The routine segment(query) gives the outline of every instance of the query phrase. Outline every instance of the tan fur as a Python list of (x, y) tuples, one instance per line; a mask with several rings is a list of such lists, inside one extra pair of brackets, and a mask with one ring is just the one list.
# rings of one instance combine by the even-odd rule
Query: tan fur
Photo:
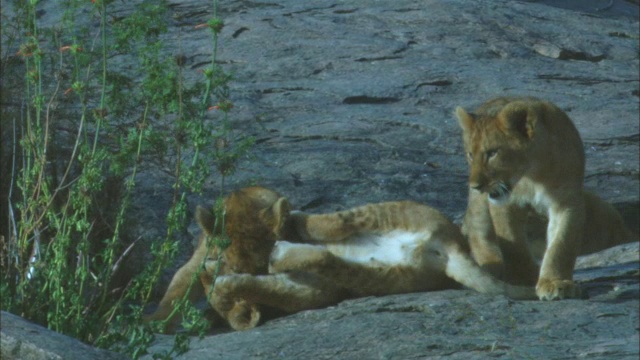
[[(532, 285), (537, 282), (536, 291), (540, 299), (550, 300), (578, 296), (578, 290), (572, 280), (573, 269), (577, 255), (586, 251), (596, 251), (608, 246), (633, 240), (616, 210), (595, 196), (583, 190), (585, 160), (582, 142), (577, 130), (567, 115), (552, 103), (533, 98), (498, 98), (485, 103), (473, 115), (458, 107), (456, 113), (463, 132), (464, 146), (470, 168), (469, 183), (469, 203), (462, 230), (467, 235), (473, 256), (481, 266), (515, 284)], [(547, 246), (538, 274), (538, 266), (527, 249), (525, 229), (527, 214), (529, 207), (549, 219), (547, 230)]]
[(272, 255), (271, 272), (298, 271), (310, 272), (330, 280), (332, 284), (344, 289), (350, 297), (354, 297), (435, 290), (457, 287), (456, 282), (483, 293), (503, 294), (516, 298), (530, 298), (534, 296), (533, 288), (510, 286), (497, 280), (484, 271), (473, 261), (460, 231), (454, 224), (435, 209), (410, 201), (402, 201), (366, 205), (342, 212), (316, 215), (294, 214), (291, 221), (302, 241), (310, 244), (294, 244), (278, 241)]
[[(214, 235), (215, 218), (203, 208), (198, 209), (196, 219), (203, 231), (200, 243), (193, 256), (175, 275), (156, 312), (147, 318), (148, 321), (170, 319), (166, 331), (173, 331), (179, 318), (173, 313), (173, 302), (189, 292), (189, 299), (193, 300), (208, 294), (210, 304), (236, 331), (251, 328), (258, 324), (264, 307), (274, 308), (286, 313), (329, 306), (347, 298), (433, 290), (458, 287), (459, 283), (483, 293), (498, 294), (527, 299), (535, 296), (534, 288), (513, 286), (495, 279), (472, 260), (462, 234), (456, 226), (434, 209), (410, 201), (374, 204), (329, 214), (309, 215), (297, 212), (290, 214), (288, 201), (271, 191), (263, 188), (249, 188), (232, 194), (226, 201), (226, 231), (232, 242), (217, 261), (218, 248), (207, 246), (207, 239)], [(298, 242), (278, 241), (271, 252), (276, 237)], [(201, 283), (189, 285), (196, 275)], [(270, 253), (270, 274), (266, 274)], [(219, 263), (220, 271), (215, 275)]]

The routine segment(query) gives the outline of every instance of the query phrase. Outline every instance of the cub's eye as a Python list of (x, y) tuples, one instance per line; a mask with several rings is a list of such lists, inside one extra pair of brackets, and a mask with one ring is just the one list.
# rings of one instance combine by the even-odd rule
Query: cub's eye
[(487, 159), (491, 159), (497, 155), (498, 150), (496, 149), (492, 149), (485, 152), (486, 156)]

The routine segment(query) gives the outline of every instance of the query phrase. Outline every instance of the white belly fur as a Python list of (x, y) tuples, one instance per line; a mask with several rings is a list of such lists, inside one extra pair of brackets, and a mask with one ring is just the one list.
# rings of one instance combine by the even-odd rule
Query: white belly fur
[(327, 244), (327, 249), (335, 255), (349, 261), (360, 263), (368, 263), (373, 262), (391, 265), (398, 264), (411, 264), (414, 250), (429, 236), (419, 232), (393, 231), (385, 234), (370, 234), (357, 236), (340, 243), (333, 243)]

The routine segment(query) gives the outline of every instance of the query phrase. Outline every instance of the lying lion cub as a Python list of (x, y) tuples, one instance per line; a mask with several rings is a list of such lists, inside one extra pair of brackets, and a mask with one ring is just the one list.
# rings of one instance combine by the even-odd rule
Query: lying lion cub
[[(198, 206), (196, 210), (196, 221), (202, 230), (197, 248), (189, 261), (176, 272), (155, 312), (145, 318), (145, 321), (168, 320), (164, 331), (171, 334), (181, 319), (180, 314), (174, 314), (174, 301), (181, 299), (188, 291), (188, 298), (193, 302), (211, 293), (215, 275), (242, 274), (254, 275), (267, 274), (270, 253), (276, 240), (286, 237), (285, 228), (285, 221), (289, 218), (290, 208), (289, 202), (274, 191), (259, 187), (250, 187), (234, 192), (224, 199), (225, 215), (224, 224), (216, 222), (216, 218), (210, 211)], [(213, 243), (212, 238), (220, 233), (223, 226), (227, 236), (232, 242), (222, 253)], [(233, 318), (236, 314), (232, 311), (219, 309), (233, 325)], [(237, 316), (241, 318), (246, 315), (242, 312), (243, 307), (239, 305)], [(200, 280), (191, 285), (194, 274)], [(211, 299), (212, 306), (215, 300)]]
[[(344, 299), (364, 296), (425, 291), (459, 287), (458, 283), (483, 293), (502, 294), (519, 299), (535, 299), (534, 288), (513, 286), (497, 280), (479, 267), (472, 259), (460, 230), (444, 216), (432, 208), (409, 201), (373, 204), (335, 213), (316, 215), (297, 213), (290, 214), (288, 201), (271, 190), (254, 186), (233, 193), (226, 200), (226, 231), (232, 243), (217, 259), (219, 250), (214, 247), (207, 248), (206, 238), (213, 235), (215, 219), (204, 209), (198, 207), (196, 219), (203, 231), (200, 243), (193, 256), (176, 274), (158, 308), (147, 320), (165, 320), (173, 312), (173, 301), (185, 295), (194, 272), (198, 274), (201, 284), (192, 288), (188, 298), (194, 299), (210, 293), (209, 304), (236, 330), (252, 328), (259, 323), (262, 305), (289, 313), (332, 305)], [(178, 316), (170, 321), (167, 331), (173, 331)], [(274, 242), (280, 238), (305, 243)], [(267, 274), (267, 263), (271, 252), (270, 269), (271, 274)], [(214, 284), (214, 274), (218, 266), (220, 270)]]
[[(464, 146), (469, 167), (469, 202), (462, 230), (467, 235), (474, 258), (484, 268), (514, 284), (535, 285), (539, 299), (550, 300), (578, 296), (578, 290), (572, 280), (575, 261), (579, 254), (591, 252), (621, 243), (633, 241), (635, 236), (626, 228), (620, 215), (613, 207), (597, 197), (583, 190), (585, 159), (581, 138), (573, 123), (563, 111), (551, 103), (533, 98), (496, 98), (484, 104), (472, 114), (459, 107), (456, 112), (463, 133)], [(548, 218), (546, 250), (540, 268), (529, 253), (525, 231), (527, 213), (531, 209)]]

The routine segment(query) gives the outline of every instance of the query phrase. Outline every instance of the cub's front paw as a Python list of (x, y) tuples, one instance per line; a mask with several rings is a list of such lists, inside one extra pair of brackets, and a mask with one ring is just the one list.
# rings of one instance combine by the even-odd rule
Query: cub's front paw
[(540, 279), (537, 284), (536, 289), (536, 294), (540, 300), (555, 300), (571, 298), (579, 298), (581, 294), (579, 286), (575, 284), (572, 280), (548, 279)]
[(323, 246), (316, 245), (292, 243), (285, 241), (276, 241), (270, 257), (269, 269), (269, 273), (275, 273), (310, 270), (309, 268), (320, 263), (324, 257), (327, 251)]
[(295, 246), (294, 244), (287, 241), (276, 241), (271, 252), (269, 261), (271, 265), (279, 262), (285, 257), (287, 252), (290, 248)]

